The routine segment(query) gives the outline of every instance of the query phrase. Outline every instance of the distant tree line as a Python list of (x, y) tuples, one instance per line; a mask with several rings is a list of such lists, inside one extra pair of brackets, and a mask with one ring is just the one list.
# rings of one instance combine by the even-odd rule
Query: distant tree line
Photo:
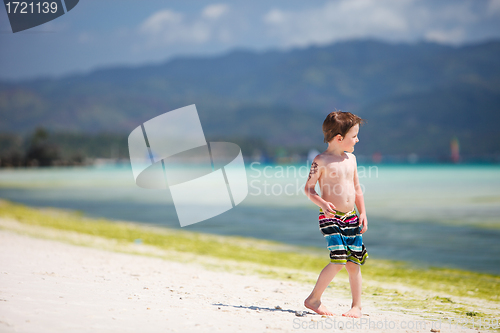
[[(116, 161), (122, 160), (126, 161), (129, 157), (128, 150), (128, 135), (121, 133), (78, 133), (52, 132), (42, 127), (38, 127), (30, 133), (23, 135), (15, 133), (0, 133), (0, 167), (36, 167), (88, 165), (94, 163), (95, 159), (108, 159)], [(294, 162), (305, 159), (309, 148), (303, 147), (282, 147), (270, 145), (266, 140), (259, 138), (221, 137), (207, 137), (207, 141), (226, 141), (235, 143), (239, 145), (244, 156), (252, 160), (258, 160), (264, 163), (269, 162)]]
[[(128, 163), (129, 158), (128, 147), (128, 135), (123, 133), (87, 133), (53, 132), (42, 127), (38, 127), (28, 134), (8, 133), (0, 133), (0, 168), (11, 167), (79, 166), (103, 163), (102, 159), (107, 163)], [(311, 146), (285, 146), (273, 145), (263, 138), (234, 136), (228, 137), (219, 137), (207, 135), (207, 141), (212, 142), (223, 141), (236, 143), (240, 147), (246, 162), (258, 161), (262, 163), (303, 163), (308, 159), (310, 150), (322, 151), (327, 145)], [(383, 154), (378, 153), (366, 154), (356, 152), (358, 162), (362, 164), (379, 163), (448, 163), (453, 162), (478, 163), (500, 163), (500, 154), (493, 152), (489, 155), (481, 154), (469, 154), (457, 156), (457, 160), (453, 161), (451, 155)]]
[(23, 135), (11, 133), (0, 133), (0, 167), (25, 167), (68, 166), (89, 164), (93, 158), (102, 158), (119, 159), (128, 158), (127, 136), (122, 134), (107, 133), (95, 134), (73, 133), (53, 133), (41, 127), (37, 127), (33, 132), (23, 136)]

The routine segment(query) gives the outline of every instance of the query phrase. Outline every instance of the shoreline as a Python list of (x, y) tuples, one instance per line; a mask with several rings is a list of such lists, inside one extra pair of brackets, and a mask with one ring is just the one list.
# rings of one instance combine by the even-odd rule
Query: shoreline
[[(324, 255), (316, 255), (311, 249), (268, 241), (239, 237), (218, 236), (137, 224), (129, 222), (113, 222), (102, 219), (92, 219), (81, 216), (81, 214), (53, 209), (35, 209), (1, 200), (0, 205), (0, 229), (12, 231), (34, 237), (50, 239), (73, 244), (93, 247), (114, 251), (160, 257), (169, 260), (185, 262), (196, 262), (203, 265), (207, 262), (216, 262), (220, 270), (310, 284), (314, 284), (317, 275), (327, 262)], [(446, 314), (457, 317), (484, 318), (499, 312), (498, 298), (500, 285), (500, 276), (452, 269), (430, 268), (422, 269), (400, 262), (369, 258), (362, 270), (364, 278), (363, 297), (379, 302), (391, 304), (387, 309), (397, 306), (407, 313), (420, 312), (424, 307), (426, 316), (442, 315)], [(336, 277), (336, 281), (343, 281), (341, 290), (345, 295), (349, 294), (347, 275), (344, 270)]]
[[(376, 210), (371, 212), (370, 219), (372, 227), (365, 241), (371, 258), (377, 258), (394, 262), (406, 263), (417, 268), (439, 267), (445, 269), (466, 269), (472, 272), (500, 275), (500, 268), (497, 254), (500, 249), (497, 240), (500, 235), (500, 224), (483, 225), (486, 221), (473, 225), (460, 220), (452, 223), (446, 220), (423, 219), (421, 214), (414, 214), (413, 220), (381, 217)], [(25, 205), (42, 209), (49, 209), (51, 203), (58, 205), (57, 209), (82, 213), (82, 209), (86, 211), (84, 215), (92, 219), (100, 219), (102, 215), (108, 221), (125, 221), (175, 230), (191, 229), (195, 232), (232, 237), (253, 237), (257, 239), (281, 242), (300, 247), (309, 247), (325, 255), (324, 241), (314, 225), (310, 223), (314, 210), (300, 207), (287, 208), (270, 206), (251, 206), (243, 204), (238, 207), (239, 213), (231, 212), (206, 224), (196, 225), (192, 228), (179, 228), (174, 207), (170, 205), (163, 217), (164, 210), (159, 203), (152, 206), (139, 203), (127, 204), (96, 199), (92, 201), (77, 203), (75, 198), (69, 199), (70, 205), (65, 201), (40, 199), (45, 195), (50, 196), (54, 194), (43, 190), (35, 191), (40, 200), (25, 199), (24, 196), (30, 197), (34, 190), (25, 193), (21, 192), (13, 196), (5, 195), (6, 200), (18, 201)], [(269, 223), (278, 214), (285, 214), (295, 224), (288, 226), (283, 218), (279, 223), (279, 228), (292, 228), (285, 238), (283, 233), (273, 232), (272, 227)], [(468, 247), (473, 247), (480, 242), (491, 250), (478, 257), (476, 251), (468, 251)], [(403, 243), (396, 238), (389, 238), (389, 234), (396, 230), (407, 237), (408, 243)], [(249, 228), (244, 226), (245, 216), (251, 216), (256, 225)], [(86, 196), (99, 195), (95, 190), (86, 194)], [(453, 248), (457, 249), (452, 255), (446, 254)], [(157, 215), (162, 217), (161, 224), (158, 223)], [(147, 209), (149, 214), (141, 214)], [(298, 223), (307, 219), (308, 223)], [(379, 241), (384, 238), (388, 243)], [(444, 239), (438, 235), (447, 235)], [(62, 198), (63, 192), (58, 195)], [(399, 211), (405, 211), (402, 207)]]

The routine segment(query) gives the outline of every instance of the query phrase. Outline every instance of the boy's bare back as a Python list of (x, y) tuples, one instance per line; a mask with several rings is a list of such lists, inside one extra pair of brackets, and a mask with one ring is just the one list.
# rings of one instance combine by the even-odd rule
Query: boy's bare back
[(355, 189), (355, 185), (358, 180), (356, 169), (356, 159), (354, 155), (350, 153), (344, 153), (343, 156), (337, 156), (324, 152), (316, 157), (313, 162), (313, 165), (317, 170), (315, 174), (311, 174), (307, 182), (315, 185), (319, 181), (321, 196), (325, 201), (330, 202), (335, 206), (338, 211), (345, 212), (351, 212), (354, 208), (356, 194)]

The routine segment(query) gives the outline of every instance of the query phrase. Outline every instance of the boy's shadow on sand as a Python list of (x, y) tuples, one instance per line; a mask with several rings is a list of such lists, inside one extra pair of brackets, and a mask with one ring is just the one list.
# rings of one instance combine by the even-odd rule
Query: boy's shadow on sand
[(317, 313), (313, 313), (308, 311), (299, 311), (288, 309), (283, 309), (279, 306), (274, 308), (263, 307), (253, 306), (231, 305), (227, 304), (217, 303), (218, 304), (213, 304), (211, 305), (218, 306), (232, 307), (234, 308), (247, 309), (257, 311), (261, 310), (265, 311), (276, 312), (285, 312), (294, 314), (297, 316), (313, 315), (317, 315)]

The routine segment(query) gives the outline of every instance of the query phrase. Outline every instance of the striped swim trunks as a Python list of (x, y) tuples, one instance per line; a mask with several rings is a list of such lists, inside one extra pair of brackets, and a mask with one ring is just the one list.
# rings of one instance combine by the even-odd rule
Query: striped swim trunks
[(362, 240), (362, 236), (360, 232), (362, 229), (362, 225), (360, 225), (358, 217), (355, 211), (344, 213), (335, 210), (335, 217), (326, 217), (320, 207), (319, 220), (319, 227), (327, 242), (327, 247), (330, 252), (331, 263), (340, 264), (346, 264), (347, 260), (353, 262), (359, 265), (363, 265), (368, 255)]

